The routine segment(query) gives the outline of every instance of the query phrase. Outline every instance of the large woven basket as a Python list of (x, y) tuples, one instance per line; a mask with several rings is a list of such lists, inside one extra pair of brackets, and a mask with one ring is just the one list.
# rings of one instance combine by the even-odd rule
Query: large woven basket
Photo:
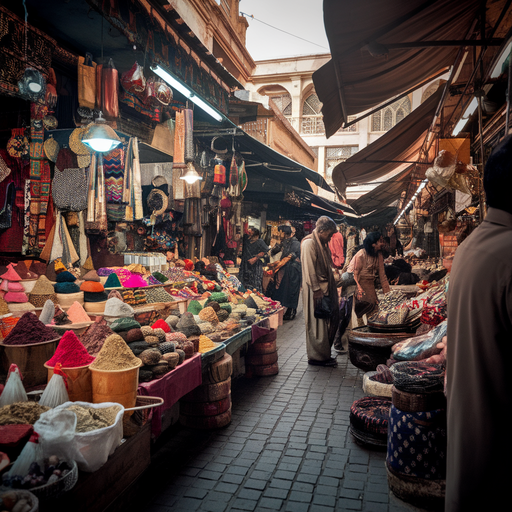
[(446, 408), (446, 397), (442, 391), (433, 392), (413, 393), (408, 392), (397, 389), (395, 386), (392, 386), (392, 401), (394, 406), (404, 412), (415, 412), (428, 411)]
[(75, 301), (84, 306), (84, 291), (74, 293), (66, 294), (59, 294), (61, 293), (56, 294), (57, 300), (60, 306), (65, 309), (70, 307)]

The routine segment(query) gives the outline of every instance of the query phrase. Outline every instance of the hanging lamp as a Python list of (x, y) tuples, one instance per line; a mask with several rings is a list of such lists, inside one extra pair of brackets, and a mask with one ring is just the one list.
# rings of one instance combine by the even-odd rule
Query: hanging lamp
[(183, 176), (180, 176), (180, 180), (181, 179), (185, 180), (188, 184), (192, 184), (198, 181), (203, 179), (201, 175), (197, 172), (193, 164), (193, 162), (188, 162), (187, 165), (187, 170)]
[(82, 138), (82, 142), (94, 151), (103, 153), (111, 151), (121, 143), (121, 140), (114, 130), (108, 125), (106, 120), (102, 117), (102, 113), (100, 110), (99, 116), (96, 120), (88, 125), (84, 137)]

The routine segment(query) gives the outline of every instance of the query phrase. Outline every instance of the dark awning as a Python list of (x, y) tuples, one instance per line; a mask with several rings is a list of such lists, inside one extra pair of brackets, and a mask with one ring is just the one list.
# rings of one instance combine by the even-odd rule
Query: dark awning
[(283, 155), (269, 146), (246, 133), (229, 120), (225, 119), (223, 128), (215, 128), (202, 130), (194, 129), (194, 136), (200, 139), (210, 141), (214, 137), (224, 138), (228, 147), (232, 147), (233, 139), (236, 151), (240, 152), (244, 159), (247, 173), (256, 173), (263, 177), (275, 180), (286, 185), (294, 186), (306, 191), (314, 191), (309, 182), (333, 194), (335, 194), (321, 174)]
[(345, 161), (335, 167), (332, 174), (333, 181), (339, 192), (344, 196), (347, 185), (354, 184), (368, 183), (396, 171), (398, 174), (411, 164), (418, 161), (425, 138), (432, 123), (434, 115), (442, 94), (441, 87), (422, 104), (381, 137)]
[[(324, 0), (324, 23), (331, 50), (332, 59), (313, 74), (315, 89), (323, 105), (322, 110), (327, 137), (333, 135), (351, 115), (359, 114), (417, 86), (430, 77), (437, 76), (453, 64), (460, 45), (455, 47), (456, 42), (466, 38), (477, 15), (482, 0), (359, 0)], [(440, 45), (423, 47), (411, 46), (404, 48), (405, 43), (416, 45), (421, 42)]]
[(403, 191), (407, 189), (409, 181), (414, 165), (410, 166), (393, 178), (378, 186), (374, 189), (355, 200), (351, 204), (355, 211), (361, 215), (365, 215), (375, 211), (379, 211), (384, 209), (400, 198)]

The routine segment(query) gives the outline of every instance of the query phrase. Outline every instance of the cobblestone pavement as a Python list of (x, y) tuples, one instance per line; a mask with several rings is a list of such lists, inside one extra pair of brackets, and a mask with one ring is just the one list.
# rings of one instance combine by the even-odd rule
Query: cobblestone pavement
[(296, 318), (280, 327), (278, 333), (279, 375), (250, 379), (243, 376), (232, 381), (232, 423), (223, 429), (205, 432), (174, 426), (167, 430), (158, 441), (149, 469), (137, 485), (136, 497), (129, 510), (154, 512), (201, 511), (215, 512), (234, 511), (268, 511), (315, 512), (342, 511), (397, 512), (421, 510), (396, 498), (389, 489), (385, 467), (385, 451), (372, 450), (356, 444), (349, 430), (349, 410), (353, 401), (363, 396), (362, 385), (363, 372), (352, 365), (346, 354), (338, 356), (338, 368), (308, 366), (305, 350), (305, 329), (303, 315), (300, 309)]

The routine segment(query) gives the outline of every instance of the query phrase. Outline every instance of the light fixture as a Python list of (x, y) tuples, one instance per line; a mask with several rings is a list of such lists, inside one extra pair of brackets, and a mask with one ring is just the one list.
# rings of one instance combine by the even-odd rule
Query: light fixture
[(406, 212), (411, 206), (413, 206), (415, 200), (419, 195), (420, 193), (427, 184), (429, 179), (425, 178), (419, 185), (415, 193), (409, 202), (402, 210), (396, 219), (393, 224), (396, 225), (400, 219)]
[(475, 111), (478, 106), (478, 100), (475, 96), (469, 104), (461, 118), (455, 126), (452, 132), (452, 136), (456, 136), (460, 133), (467, 123), (469, 118)]
[(185, 180), (188, 184), (192, 184), (198, 181), (203, 179), (196, 170), (192, 162), (188, 162), (187, 165), (187, 170), (183, 176), (180, 176), (180, 180), (181, 179)]
[(43, 99), (46, 93), (46, 81), (44, 76), (37, 70), (27, 66), (21, 79), (18, 83), (18, 92), (21, 97), (30, 101), (37, 102), (42, 99)]
[(219, 122), (223, 121), (223, 116), (196, 94), (178, 79), (174, 76), (158, 65), (153, 65), (150, 69), (164, 80), (172, 87), (178, 91), (188, 99), (194, 103), (212, 117)]
[(114, 130), (110, 127), (102, 116), (101, 110), (99, 116), (95, 121), (89, 124), (83, 137), (82, 142), (94, 151), (103, 153), (111, 151), (121, 143), (121, 140)]

